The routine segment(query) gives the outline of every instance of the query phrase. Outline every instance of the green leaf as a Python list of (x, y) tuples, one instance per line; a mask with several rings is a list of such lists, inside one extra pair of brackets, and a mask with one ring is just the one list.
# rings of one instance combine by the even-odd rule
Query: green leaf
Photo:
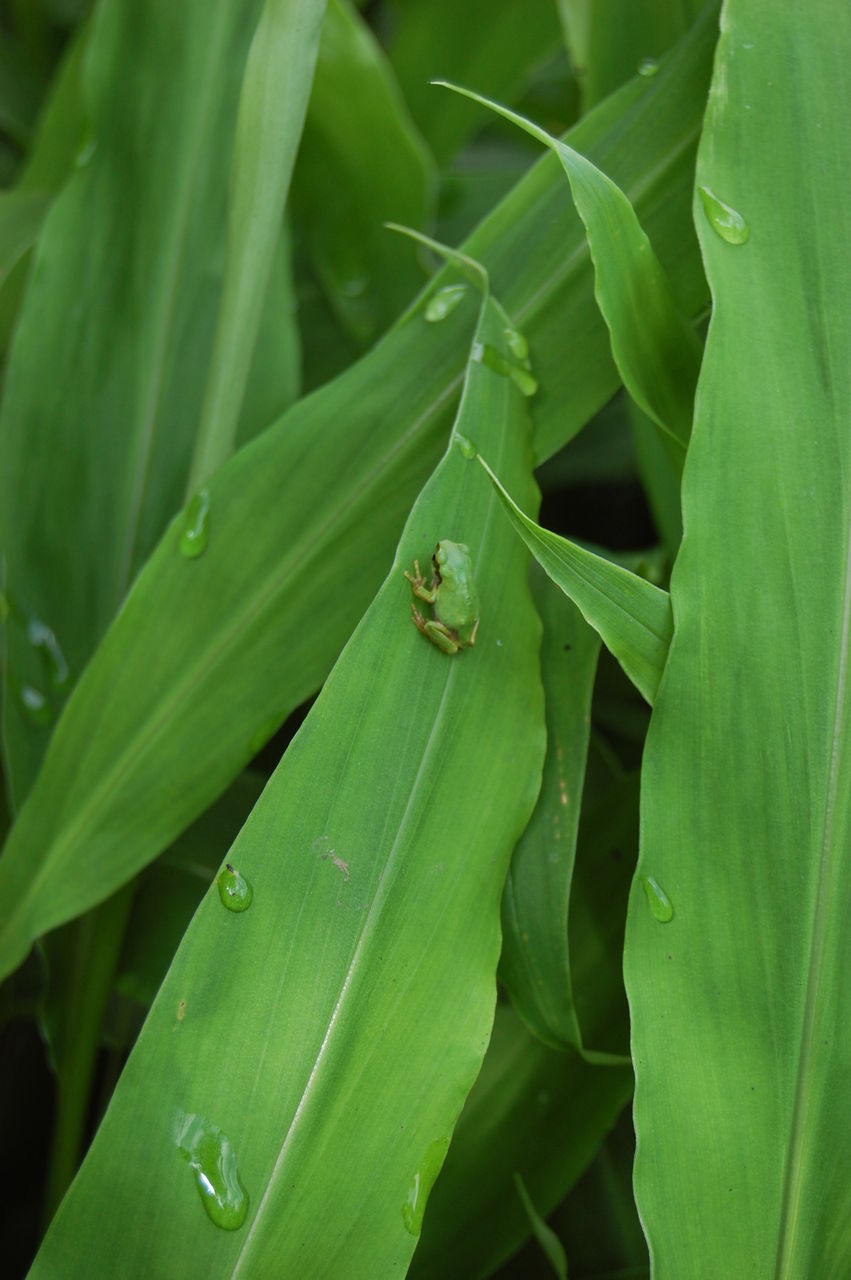
[(225, 267), (216, 329), (188, 486), (190, 496), (231, 453), (236, 434), (291, 177), (309, 99), (326, 0), (265, 0), (249, 49), (240, 95), (230, 179)]
[(520, 1246), (531, 1230), (514, 1186), (514, 1172), (519, 1168), (538, 1205), (550, 1213), (587, 1168), (602, 1140), (632, 1093), (632, 1073), (628, 1066), (592, 1066), (576, 1054), (553, 1051), (532, 1038), (509, 1008), (498, 1006), (490, 1045), (480, 1073), (459, 1118), (446, 1161), (429, 1200), (421, 1239), (408, 1273), (410, 1280), (468, 1280), (489, 1275)]
[(553, 1271), (559, 1280), (567, 1280), (567, 1260), (564, 1248), (556, 1234), (547, 1224), (538, 1212), (520, 1175), (515, 1172), (514, 1179), (518, 1194), (530, 1223), (534, 1236), (551, 1265)]
[(145, 1006), (151, 1005), (193, 915), (262, 790), (265, 778), (247, 769), (224, 794), (167, 850), (139, 877), (115, 978), (115, 986), (121, 994)]
[[(55, 1218), (31, 1274), (84, 1275), (119, 1256), (128, 1272), (268, 1276), (403, 1276), (413, 1252), (428, 1192), (443, 1160), (456, 1117), (480, 1067), (493, 1018), (501, 888), (513, 844), (531, 812), (543, 757), (543, 720), (537, 673), (540, 627), (527, 589), (527, 555), (495, 513), (496, 500), (452, 447), (413, 508), (389, 575), (233, 847), (228, 861), (253, 884), (253, 905), (239, 914), (226, 910), (214, 886), (206, 896), (169, 971), (84, 1166)], [(451, 657), (435, 648), (410, 622), (411, 591), (402, 571), (448, 534), (471, 547), (482, 610), (476, 645)], [(525, 402), (511, 382), (473, 359), (468, 370), (457, 429), (493, 449), (528, 501), (534, 501)], [(234, 1194), (227, 1232), (212, 1229), (182, 1151), (202, 1166), (227, 1141), (248, 1205)], [(502, 315), (486, 301), (476, 338), (503, 349)], [(479, 750), (486, 733), (495, 749)]]
[(430, 215), (436, 183), (435, 164), (409, 115), (389, 63), (367, 25), (347, 1), (331, 0), (322, 36), (314, 86), (292, 192), (312, 264), (336, 314), (361, 345), (383, 333), (423, 284), (423, 271), (405, 248), (384, 232), (383, 223), (391, 219), (422, 227)]
[(700, 347), (693, 330), (679, 308), (667, 276), (660, 263), (627, 195), (587, 157), (515, 112), (476, 93), (444, 81), (435, 82), (487, 107), (514, 123), (558, 155), (568, 177), (576, 207), (584, 223), (595, 270), (595, 297), (611, 335), (613, 357), (628, 391), (642, 409), (684, 449), (687, 444), (691, 426), (694, 393), (700, 362)]
[(581, 84), (584, 110), (592, 106), (637, 73), (649, 77), (658, 74), (659, 57), (684, 34), (703, 6), (703, 0), (643, 0), (637, 5), (634, 0), (556, 0), (568, 47)]
[(542, 668), (545, 693), (548, 744), (540, 795), (531, 820), (515, 850), (504, 891), (502, 911), (504, 939), (499, 973), (519, 1014), (538, 1038), (556, 1048), (582, 1048), (582, 1036), (572, 996), (567, 920), (588, 744), (591, 700), (600, 640), (573, 604), (546, 579), (533, 578), (535, 600), (544, 625)]
[[(33, 938), (104, 898), (159, 853), (223, 791), (290, 711), (317, 688), (376, 588), (416, 492), (437, 459), (464, 367), (459, 352), (470, 330), (472, 305), (468, 300), (438, 325), (424, 322), (421, 303), (368, 355), (337, 381), (299, 403), (273, 428), (237, 454), (211, 481), (207, 551), (194, 561), (180, 556), (181, 520), (172, 526), (141, 573), (58, 725), (43, 770), (0, 859), (0, 973), (22, 961)], [(512, 318), (522, 318), (543, 389), (535, 399), (539, 459), (570, 437), (617, 386), (606, 333), (593, 302), (591, 270), (580, 222), (564, 199), (563, 182), (556, 160), (546, 157), (463, 246), (510, 290)], [(666, 197), (653, 206), (675, 225), (691, 141), (703, 113), (700, 97), (714, 38), (709, 26), (692, 37), (668, 72), (669, 95), (658, 117), (645, 109), (646, 86), (637, 83), (582, 123), (583, 148), (598, 147), (627, 185), (644, 186), (651, 171)], [(17, 636), (9, 672), (23, 684), (35, 658)], [(699, 273), (688, 255), (680, 261), (681, 281), (700, 299)], [(576, 368), (563, 359), (565, 342), (576, 352)], [(561, 263), (572, 217), (572, 249)], [(46, 732), (28, 724), (31, 737)]]
[[(848, 411), (851, 398), (850, 205), (822, 194), (844, 191), (851, 155), (846, 124), (851, 107), (846, 65), (851, 43), (851, 9), (830, 4), (779, 7), (768, 0), (727, 0), (698, 166), (695, 218), (714, 297), (684, 487), (685, 538), (671, 581), (677, 628), (646, 745), (642, 785), (642, 851), (627, 933), (626, 967), (636, 1068), (637, 1200), (658, 1280), (744, 1275), (837, 1280), (851, 1273), (851, 1190), (847, 1170), (851, 1015), (848, 958), (851, 727), (848, 679), (851, 584)], [(654, 878), (672, 906), (668, 924), (654, 916), (641, 877)]]
[[(225, 212), (222, 200), (242, 69), (256, 11), (255, 0), (211, 7), (203, 0), (151, 0), (138, 15), (125, 5), (98, 6), (85, 51), (85, 96), (91, 134), (68, 184), (50, 209), (40, 236), (7, 370), (0, 428), (3, 531), (9, 592), (17, 608), (7, 641), (11, 671), (4, 708), (4, 732), (10, 788), (18, 803), (25, 796), (45, 749), (49, 725), (33, 726), (14, 691), (30, 685), (55, 715), (182, 496), (204, 383), (221, 270)], [(69, 674), (61, 681), (43, 646), (30, 644), (26, 628), (33, 620), (52, 631)]]
[(394, 27), (389, 43), (389, 53), (411, 113), (439, 161), (448, 161), (487, 117), (479, 118), (445, 95), (437, 94), (428, 82), (437, 76), (476, 82), (487, 92), (510, 98), (522, 90), (532, 70), (559, 45), (559, 29), (551, 0), (528, 0), (523, 4), (493, 4), (491, 0), (418, 0), (414, 6), (402, 0), (392, 0)]
[(576, 604), (589, 624), (597, 630), (603, 641), (648, 702), (653, 704), (665, 664), (673, 630), (673, 621), (669, 594), (619, 565), (543, 528), (523, 513), (504, 488), (480, 454), (476, 459), (488, 475), (511, 523), (548, 575)]

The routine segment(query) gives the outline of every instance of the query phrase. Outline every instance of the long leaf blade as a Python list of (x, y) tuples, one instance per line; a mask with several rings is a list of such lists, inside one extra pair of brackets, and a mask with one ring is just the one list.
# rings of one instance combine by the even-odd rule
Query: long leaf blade
[(230, 178), (226, 260), (218, 318), (188, 486), (190, 495), (229, 456), (234, 443), (283, 213), (308, 104), (325, 8), (325, 0), (265, 0), (250, 46), (241, 89)]
[(851, 1192), (847, 1175), (851, 1017), (847, 977), (851, 820), (847, 779), (851, 749), (847, 668), (851, 629), (848, 403), (851, 399), (848, 201), (823, 202), (823, 192), (843, 189), (849, 167), (849, 83), (842, 70), (851, 44), (851, 12), (844, 6), (778, 7), (764, 0), (728, 0), (698, 165), (695, 217), (715, 300), (684, 487), (685, 538), (671, 584), (678, 626), (644, 754), (641, 873), (661, 886), (669, 906), (635, 882), (625, 954), (636, 1068), (637, 1198), (658, 1278), (759, 1275), (837, 1280), (851, 1271)]
[[(253, 884), (254, 902), (244, 914), (225, 912), (215, 887), (208, 893), (170, 969), (96, 1141), (42, 1248), (31, 1275), (65, 1274), (91, 1276), (96, 1257), (121, 1257), (127, 1270), (155, 1274), (192, 1270), (227, 1276), (403, 1276), (413, 1251), (428, 1192), (445, 1153), (452, 1127), (481, 1063), (493, 1016), (501, 887), (513, 843), (528, 817), (538, 785), (544, 741), (537, 652), (541, 631), (526, 584), (527, 556), (495, 511), (496, 501), (452, 447), (410, 514), (392, 570), (228, 857)], [(448, 657), (411, 626), (405, 568), (450, 534), (472, 548), (482, 619), (475, 647)], [(529, 500), (534, 500), (525, 403), (509, 380), (472, 361), (458, 421), (480, 443), (486, 438)], [(187, 1112), (221, 1127), (231, 1141), (250, 1203), (244, 1226), (225, 1234), (210, 1228), (176, 1134)], [(503, 323), (498, 310), (486, 301), (477, 338), (501, 346)], [(501, 747), (485, 754), (476, 748), (497, 714)]]
[(518, 114), (467, 89), (438, 80), (441, 85), (486, 106), (526, 131), (557, 154), (567, 175), (576, 205), (584, 224), (595, 269), (595, 296), (611, 336), (613, 357), (626, 386), (636, 402), (683, 449), (690, 434), (694, 392), (699, 368), (699, 347), (692, 328), (681, 312), (667, 277), (627, 195), (609, 177), (581, 153)]

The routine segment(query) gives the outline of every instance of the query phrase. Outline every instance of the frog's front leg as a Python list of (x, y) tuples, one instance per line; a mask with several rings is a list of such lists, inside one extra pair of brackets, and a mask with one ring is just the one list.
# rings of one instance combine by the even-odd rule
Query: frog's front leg
[(434, 582), (431, 588), (426, 588), (425, 581), (421, 573), (418, 560), (414, 560), (414, 567), (415, 572), (412, 576), (408, 571), (404, 571), (404, 575), (411, 585), (412, 591), (414, 595), (428, 603), (434, 604), (437, 598), (437, 588)]

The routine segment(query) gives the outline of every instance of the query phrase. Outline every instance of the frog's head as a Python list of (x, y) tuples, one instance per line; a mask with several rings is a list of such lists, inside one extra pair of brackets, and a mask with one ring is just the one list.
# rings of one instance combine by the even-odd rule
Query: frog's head
[(450, 574), (457, 568), (469, 561), (469, 549), (466, 544), (456, 542), (448, 540), (442, 540), (436, 545), (432, 558), (433, 567), (438, 580), (442, 580), (448, 570)]

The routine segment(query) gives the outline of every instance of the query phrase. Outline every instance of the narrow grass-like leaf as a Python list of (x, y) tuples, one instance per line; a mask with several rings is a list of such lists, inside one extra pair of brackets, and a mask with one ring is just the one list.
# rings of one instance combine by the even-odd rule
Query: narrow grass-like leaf
[(581, 1049), (583, 1041), (572, 996), (567, 921), (588, 744), (591, 699), (600, 641), (596, 631), (585, 622), (578, 608), (542, 575), (534, 579), (534, 597), (543, 622), (542, 669), (545, 693), (548, 745), (541, 790), (534, 814), (514, 853), (503, 897), (503, 949), (499, 971), (514, 1005), (534, 1034), (553, 1047)]
[(376, 38), (348, 0), (329, 0), (301, 151), (293, 181), (293, 197), (310, 260), (336, 315), (362, 347), (383, 332), (422, 286), (424, 273), (416, 260), (398, 242), (384, 233), (382, 224), (390, 219), (422, 227), (430, 215), (437, 179), (434, 161), (411, 119), (390, 66)]
[(587, 157), (515, 112), (476, 93), (441, 80), (436, 83), (481, 103), (520, 127), (557, 154), (568, 177), (575, 204), (585, 226), (595, 270), (595, 296), (611, 335), (612, 353), (627, 390), (659, 427), (685, 448), (690, 433), (694, 393), (700, 362), (700, 347), (693, 330), (677, 304), (670, 283), (626, 194)]
[[(417, 488), (437, 458), (464, 365), (458, 354), (472, 319), (466, 302), (438, 325), (424, 322), (421, 304), (343, 378), (296, 405), (273, 429), (239, 452), (210, 482), (209, 543), (202, 557), (188, 561), (179, 554), (182, 523), (173, 524), (140, 576), (56, 729), (42, 774), (0, 861), (0, 972), (22, 961), (33, 938), (106, 897), (171, 842), (244, 768), (264, 733), (268, 738), (292, 708), (317, 688), (376, 587)], [(463, 247), (509, 290), (501, 299), (529, 338), (541, 389), (535, 399), (537, 457), (545, 457), (572, 435), (617, 386), (606, 333), (593, 302), (592, 275), (581, 225), (566, 199), (556, 159), (545, 158)], [(708, 24), (695, 32), (664, 76), (629, 87), (582, 123), (579, 140), (674, 227), (702, 109), (701, 94), (715, 35)], [(660, 237), (686, 247), (679, 265), (682, 286), (697, 304), (702, 292), (686, 238)], [(575, 367), (564, 361), (564, 343), (576, 354)], [(564, 254), (572, 218), (572, 249)]]
[(653, 704), (665, 664), (673, 630), (673, 621), (669, 594), (639, 576), (569, 540), (542, 528), (518, 507), (480, 454), (476, 459), (489, 476), (510, 521), (548, 575), (576, 604), (589, 624), (597, 630), (603, 641), (648, 702)]
[[(8, 590), (17, 609), (10, 619), (4, 733), (10, 787), (18, 803), (25, 796), (44, 751), (51, 722), (169, 517), (180, 506), (204, 382), (220, 275), (225, 213), (221, 199), (245, 54), (256, 12), (255, 0), (211, 6), (204, 0), (150, 0), (139, 13), (125, 5), (100, 5), (95, 12), (85, 54), (84, 94), (92, 132), (72, 176), (44, 221), (12, 347), (0, 419), (0, 476)], [(38, 725), (32, 724), (31, 703), (20, 697), (30, 687), (47, 705)], [(31, 643), (31, 623), (42, 638), (51, 631), (57, 650)]]
[[(155, 1274), (192, 1270), (213, 1276), (383, 1277), (404, 1276), (418, 1236), (428, 1193), (444, 1157), (455, 1120), (481, 1064), (493, 1017), (501, 889), (511, 849), (531, 810), (540, 778), (545, 733), (537, 667), (540, 627), (528, 592), (526, 553), (497, 514), (496, 499), (452, 446), (411, 512), (391, 570), (227, 859), (253, 886), (253, 902), (244, 913), (226, 910), (215, 887), (208, 893), (180, 947), (84, 1166), (56, 1217), (31, 1274), (43, 1275), (90, 1276), (102, 1259), (119, 1257), (128, 1272)], [(447, 537), (469, 545), (481, 604), (476, 646), (450, 656), (431, 644), (411, 623), (411, 589), (402, 572)], [(473, 359), (468, 370), (457, 428), (481, 446), (488, 440), (514, 482), (534, 502), (525, 401), (511, 382)], [(238, 1164), (242, 1193), (234, 1193), (228, 1233), (212, 1227), (181, 1151), (188, 1129), (226, 1135)], [(498, 310), (485, 301), (476, 340), (502, 348), (504, 323)], [(479, 749), (485, 733), (494, 741), (487, 754)]]
[(310, 94), (326, 0), (266, 0), (250, 45), (240, 96), (230, 177), (226, 261), (216, 329), (188, 486), (190, 496), (232, 452), (261, 317), (262, 309)]
[(567, 1280), (567, 1260), (564, 1248), (556, 1234), (547, 1224), (537, 1210), (520, 1175), (515, 1173), (514, 1179), (518, 1195), (531, 1226), (533, 1234), (559, 1280)]
[(851, 9), (827, 3), (779, 7), (768, 0), (727, 0), (699, 159), (694, 211), (714, 300), (683, 492), (685, 535), (671, 583), (677, 628), (645, 749), (642, 777), (642, 852), (630, 910), (625, 961), (636, 1069), (637, 1199), (658, 1280), (708, 1280), (719, 1275), (834, 1280), (851, 1275), (851, 1182), (849, 1178), (851, 1020), (848, 907), (851, 896), (851, 701), (848, 684), (851, 637), (851, 436), (849, 430), (851, 323), (851, 203), (823, 195), (844, 190), (851, 158), (847, 58), (851, 43)]

